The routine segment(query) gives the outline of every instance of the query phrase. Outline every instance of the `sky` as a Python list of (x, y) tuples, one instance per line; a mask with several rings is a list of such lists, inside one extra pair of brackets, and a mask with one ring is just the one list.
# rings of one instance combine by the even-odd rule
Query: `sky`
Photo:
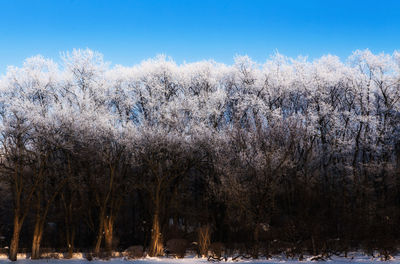
[(392, 53), (395, 49), (400, 50), (400, 0), (394, 0), (319, 0), (277, 0), (273, 1), (263, 0), (140, 0), (0, 0), (0, 74), (5, 73), (8, 65), (20, 66), (25, 58), (39, 54), (59, 61), (60, 52), (70, 51), (75, 48), (89, 48), (103, 53), (106, 61), (127, 66), (136, 64), (145, 59), (161, 54), (169, 56), (179, 63), (210, 59), (230, 64), (236, 55), (247, 55), (261, 64), (277, 51), (290, 57), (307, 56), (311, 59), (317, 58), (325, 54), (334, 54), (344, 59), (355, 50), (368, 48), (375, 53), (383, 52)]

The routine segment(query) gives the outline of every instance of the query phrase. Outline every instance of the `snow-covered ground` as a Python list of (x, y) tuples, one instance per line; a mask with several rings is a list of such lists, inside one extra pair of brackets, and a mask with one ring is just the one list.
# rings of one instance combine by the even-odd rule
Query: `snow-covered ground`
[[(131, 260), (127, 260), (123, 258), (114, 258), (110, 260), (95, 260), (89, 261), (79, 255), (73, 259), (46, 259), (36, 260), (24, 259), (21, 254), (19, 260), (15, 263), (24, 263), (31, 264), (35, 263), (62, 264), (79, 264), (83, 263), (104, 264), (108, 263), (113, 264), (123, 263), (125, 264), (130, 262), (137, 264), (208, 264), (213, 262), (206, 261), (207, 259), (192, 257), (185, 257), (184, 259), (166, 258), (152, 258), (148, 257), (141, 259)], [(271, 259), (266, 259), (250, 260), (244, 259), (237, 261), (232, 260), (232, 258), (228, 258), (227, 263), (234, 263), (238, 262), (246, 264), (260, 264), (264, 263), (269, 264), (301, 264), (312, 263), (347, 264), (355, 263), (364, 264), (371, 263), (382, 264), (386, 263), (395, 264), (400, 264), (400, 256), (396, 256), (387, 262), (382, 262), (379, 258), (375, 258), (359, 253), (349, 254), (348, 258), (334, 256), (324, 261), (310, 261), (309, 258), (303, 261), (288, 259), (281, 257), (275, 257)], [(0, 256), (0, 263), (12, 263), (4, 256)], [(221, 260), (221, 264), (226, 262)]]

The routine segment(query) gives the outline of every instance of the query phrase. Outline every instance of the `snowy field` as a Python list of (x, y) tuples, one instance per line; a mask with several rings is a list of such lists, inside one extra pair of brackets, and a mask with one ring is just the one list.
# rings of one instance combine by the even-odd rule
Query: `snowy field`
[[(152, 258), (148, 257), (143, 259), (129, 260), (122, 258), (114, 258), (110, 260), (95, 260), (89, 261), (83, 258), (78, 258), (66, 260), (67, 259), (49, 259), (33, 260), (20, 258), (16, 263), (38, 263), (61, 264), (77, 264), (84, 263), (103, 264), (107, 263), (114, 264), (122, 263), (149, 264), (200, 264), (219, 263), (219, 262), (206, 261), (207, 259), (191, 257), (185, 257), (184, 259), (166, 258)], [(324, 261), (313, 261), (307, 260), (301, 261), (289, 259), (282, 257), (275, 257), (271, 259), (245, 260), (233, 261), (231, 257), (226, 261), (220, 261), (220, 263), (232, 263), (260, 264), (264, 263), (271, 264), (280, 264), (287, 263), (285, 264), (326, 263), (332, 264), (371, 263), (378, 263), (382, 264), (386, 263), (395, 264), (400, 263), (400, 256), (397, 256), (386, 262), (381, 261), (380, 258), (372, 258), (372, 257), (357, 253), (358, 254), (350, 254), (348, 258), (334, 256)], [(13, 263), (2, 256), (0, 257), (0, 263)]]

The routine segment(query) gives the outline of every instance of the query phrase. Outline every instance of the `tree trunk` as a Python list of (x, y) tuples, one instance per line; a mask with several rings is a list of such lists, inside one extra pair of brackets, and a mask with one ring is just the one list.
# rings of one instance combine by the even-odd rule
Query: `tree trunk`
[(110, 254), (112, 253), (112, 249), (113, 233), (113, 218), (109, 216), (108, 215), (104, 222), (104, 227), (105, 245), (106, 251)]
[(154, 209), (153, 223), (151, 233), (150, 256), (154, 257), (155, 256), (163, 255), (163, 246), (161, 230), (160, 223), (160, 211), (161, 199), (160, 195), (161, 191), (161, 181), (159, 181), (156, 188), (155, 192), (154, 201), (153, 199), (155, 211)]
[(318, 252), (314, 238), (314, 234), (313, 236), (312, 234), (311, 239), (313, 251), (313, 255), (316, 256), (318, 255)]
[(68, 251), (66, 258), (72, 258), (73, 256), (74, 245), (75, 233), (75, 229), (72, 227), (67, 227), (66, 234), (66, 239)]
[(210, 244), (210, 233), (211, 235), (210, 226), (208, 225), (206, 225), (199, 228), (198, 235), (198, 243), (199, 255), (204, 258), (207, 257), (208, 253), (208, 249)]
[(154, 215), (153, 220), (153, 224), (151, 232), (151, 238), (150, 253), (149, 251), (151, 257), (162, 255), (163, 253), (163, 248), (162, 237), (159, 220), (159, 215), (158, 208)]
[(9, 258), (11, 261), (15, 261), (17, 260), (17, 256), (19, 244), (19, 237), (22, 224), (22, 221), (20, 221), (19, 214), (17, 213), (15, 213), (14, 220), (14, 227), (13, 234), (10, 246)]
[(257, 224), (254, 230), (253, 236), (254, 240), (253, 251), (253, 256), (251, 256), (255, 259), (258, 259), (259, 249), (259, 225)]
[(41, 237), (40, 239), (39, 235), (34, 235), (32, 246), (31, 260), (32, 259), (39, 259), (40, 257), (40, 243)]
[(100, 252), (101, 244), (103, 235), (104, 225), (104, 212), (102, 209), (102, 212), (100, 214), (99, 221), (99, 225), (98, 232), (96, 240), (95, 248), (94, 252), (95, 254), (99, 254)]
[(32, 248), (32, 252), (31, 259), (39, 259), (40, 257), (40, 245), (43, 233), (43, 229), (44, 221), (41, 220), (39, 215), (39, 219), (36, 220), (33, 237)]
[(75, 235), (75, 230), (72, 217), (73, 213), (72, 206), (73, 206), (72, 199), (69, 200), (68, 205), (67, 203), (64, 195), (62, 192), (61, 197), (64, 208), (64, 214), (65, 230), (66, 244), (68, 249), (68, 253), (66, 257), (67, 258), (72, 258), (73, 256), (74, 245)]

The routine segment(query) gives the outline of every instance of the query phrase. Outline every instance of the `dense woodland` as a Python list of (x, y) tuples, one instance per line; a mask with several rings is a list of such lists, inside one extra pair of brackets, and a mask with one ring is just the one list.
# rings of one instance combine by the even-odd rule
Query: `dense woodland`
[(38, 56), (27, 59), (21, 67), (10, 67), (0, 81), (0, 246), (15, 261), (17, 252), (31, 252), (32, 258), (39, 258), (42, 250), (54, 249), (72, 256), (72, 252), (108, 252), (125, 249), (133, 245), (143, 245), (150, 256), (164, 255), (168, 240), (185, 238), (200, 255), (207, 255), (207, 249), (218, 242), (225, 248), (225, 254), (247, 254), (254, 257), (282, 253), (291, 256), (343, 253), (357, 248), (372, 253), (376, 250), (388, 255), (397, 250), (400, 236), (400, 53), (376, 55), (367, 50), (354, 52), (345, 63), (331, 54), (312, 61), (304, 58), (291, 59), (277, 53), (261, 65), (244, 56), (236, 57), (233, 66), (212, 61), (178, 64), (163, 55), (130, 67), (110, 66), (99, 53), (88, 50), (75, 50), (64, 54), (60, 63)]

